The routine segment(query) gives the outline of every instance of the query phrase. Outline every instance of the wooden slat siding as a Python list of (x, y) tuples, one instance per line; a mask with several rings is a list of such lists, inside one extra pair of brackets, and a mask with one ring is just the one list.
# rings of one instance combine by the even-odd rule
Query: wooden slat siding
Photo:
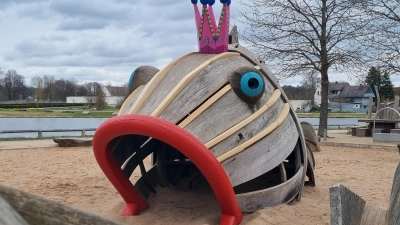
[(265, 82), (266, 90), (261, 98), (254, 106), (250, 106), (238, 97), (232, 89), (213, 104), (205, 111), (201, 114), (185, 127), (185, 130), (189, 131), (192, 134), (202, 142), (206, 143), (225, 131), (251, 115), (260, 108), (268, 101), (272, 94), (274, 89), (272, 88), (270, 83)]
[[(206, 61), (215, 56), (211, 54), (203, 54), (197, 53), (188, 56), (182, 59), (167, 70), (162, 69), (159, 73), (164, 75), (161, 77), (157, 77), (158, 73), (145, 87), (149, 86), (148, 92), (146, 93), (146, 97), (136, 112), (138, 114), (151, 115), (152, 113), (159, 105), (165, 98), (185, 76), (192, 71), (202, 64)], [(142, 97), (138, 100), (142, 101)], [(154, 79), (157, 78), (157, 80)], [(148, 85), (151, 84), (151, 86)]]
[(122, 225), (118, 223), (101, 217), (94, 214), (82, 211), (61, 203), (22, 191), (1, 185), (0, 186), (0, 194), (24, 219), (29, 225), (62, 225), (66, 224), (73, 225), (94, 225), (92, 224), (101, 225)]
[(228, 83), (228, 74), (241, 67), (245, 66), (249, 66), (253, 65), (244, 58), (239, 56), (235, 56), (219, 60), (213, 63), (191, 80), (167, 107), (159, 117), (172, 122), (179, 121), (190, 112), (224, 85)]
[[(238, 123), (226, 131), (205, 144), (207, 148), (211, 148), (217, 144), (224, 140), (233, 134), (236, 133), (244, 127), (258, 118), (262, 115), (278, 101), (280, 95), (280, 91), (276, 89), (266, 103), (259, 109), (251, 115), (244, 120)], [(249, 138), (249, 135), (245, 135), (249, 132), (242, 132), (243, 135), (244, 133), (244, 139)], [(261, 124), (257, 124), (258, 126), (256, 127), (260, 127), (260, 125), (261, 125), (263, 129), (265, 123)], [(252, 136), (256, 133), (259, 133), (257, 132), (251, 132)], [(231, 139), (232, 142), (235, 143), (235, 141)], [(242, 140), (243, 143), (246, 140)], [(275, 113), (273, 112), (267, 112), (270, 113)], [(235, 140), (236, 138), (238, 136), (235, 136)], [(270, 118), (266, 119), (269, 120)], [(228, 148), (231, 149), (233, 148)]]
[[(210, 149), (215, 156), (219, 157), (249, 140), (262, 131), (272, 124), (277, 118), (280, 114), (282, 110), (284, 105), (283, 101), (279, 99), (280, 100), (276, 102), (270, 107), (260, 116), (233, 133), (214, 146), (210, 148)], [(243, 136), (242, 140), (238, 139), (238, 135), (240, 132)], [(207, 146), (208, 142), (206, 145)]]
[(118, 115), (127, 114), (130, 110), (134, 103), (137, 99), (141, 92), (144, 86), (142, 85), (141, 85), (131, 93), (127, 99), (125, 100), (118, 113)]
[(271, 207), (290, 202), (299, 192), (299, 188), (302, 184), (302, 173), (303, 169), (301, 169), (290, 179), (285, 182), (273, 187), (262, 190), (252, 192), (244, 193), (236, 195), (239, 205), (242, 211), (249, 213), (254, 212), (265, 207)]
[(228, 84), (227, 85), (215, 94), (197, 109), (192, 113), (184, 120), (180, 123), (179, 122), (179, 127), (185, 128), (184, 127), (195, 119), (199, 115), (205, 111), (209, 107), (219, 99), (230, 90), (233, 88)]
[[(217, 69), (220, 65), (217, 61), (227, 58), (239, 57), (241, 55), (238, 53), (227, 52), (216, 55), (202, 64), (182, 78), (179, 82), (168, 94), (165, 98), (150, 115), (158, 117), (178, 95), (195, 77), (201, 73), (212, 64), (217, 63)], [(215, 82), (217, 86), (214, 88), (214, 92), (225, 84), (227, 83), (227, 79), (222, 77), (221, 83)], [(181, 107), (187, 105), (190, 107), (190, 102), (185, 102)], [(200, 88), (202, 84), (201, 82), (191, 88), (194, 88), (200, 84)], [(182, 118), (186, 114), (190, 112), (190, 108), (189, 111), (183, 113)], [(196, 102), (191, 109), (192, 109), (197, 105)], [(184, 96), (187, 96), (189, 94), (183, 93)], [(185, 111), (183, 108), (178, 111)], [(210, 96), (212, 92), (212, 89), (211, 92), (207, 97)], [(206, 98), (204, 95), (203, 100)], [(180, 118), (176, 118), (177, 121)]]
[(170, 72), (171, 69), (177, 65), (182, 63), (185, 59), (194, 55), (198, 55), (198, 53), (193, 52), (182, 56), (177, 59), (166, 66), (155, 75), (154, 76), (145, 86), (143, 90), (139, 96), (137, 100), (131, 108), (129, 112), (131, 114), (135, 114), (142, 106), (147, 100), (150, 94), (152, 94), (153, 90), (166, 75), (166, 74)]
[(227, 159), (236, 155), (243, 151), (248, 147), (266, 136), (273, 132), (276, 128), (280, 126), (287, 117), (289, 113), (290, 108), (288, 103), (285, 103), (283, 108), (278, 117), (274, 122), (251, 138), (245, 142), (234, 148), (225, 153), (216, 159), (220, 162), (227, 160)]
[(330, 219), (331, 225), (361, 225), (361, 221), (363, 216), (364, 209), (366, 206), (365, 200), (344, 186), (339, 184), (340, 185), (334, 185), (329, 188), (330, 196)]
[(400, 165), (399, 163), (395, 172), (392, 188), (391, 194), (389, 202), (388, 213), (388, 224), (390, 225), (399, 224), (400, 222)]
[(297, 141), (298, 133), (293, 122), (293, 118), (289, 116), (285, 120), (275, 131), (247, 148), (243, 151), (236, 155), (221, 163), (231, 180), (232, 186), (236, 186), (255, 178), (267, 172), (276, 167), (286, 159), (295, 148)]
[(3, 225), (28, 225), (28, 223), (11, 207), (0, 195), (0, 224)]
[[(279, 89), (282, 93), (282, 97), (285, 103), (289, 103), (289, 101), (286, 95), (283, 91), (274, 75), (273, 74), (262, 60), (256, 55), (247, 49), (242, 47), (238, 44), (233, 44), (229, 45), (229, 51), (238, 52), (244, 57), (245, 57), (254, 62), (254, 65), (260, 67), (260, 71), (271, 83), (274, 87), (274, 89)], [(304, 137), (303, 132), (300, 125), (298, 121), (297, 115), (293, 109), (291, 109), (290, 113), (294, 119), (300, 137)], [(304, 158), (307, 158), (307, 154), (305, 141), (304, 138), (300, 138), (301, 143), (302, 147), (302, 153)], [(305, 176), (307, 168), (307, 164), (305, 164), (303, 168), (304, 169), (303, 176), (303, 180), (305, 180)], [(300, 201), (303, 192), (303, 188), (302, 186), (297, 199)]]

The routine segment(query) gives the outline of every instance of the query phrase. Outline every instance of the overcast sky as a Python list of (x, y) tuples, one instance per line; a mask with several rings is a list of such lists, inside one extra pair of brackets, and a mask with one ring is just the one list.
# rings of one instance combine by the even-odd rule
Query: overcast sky
[[(74, 77), (79, 83), (95, 81), (105, 84), (109, 82), (115, 85), (121, 85), (128, 82), (130, 74), (138, 67), (144, 65), (151, 65), (160, 69), (176, 58), (188, 52), (197, 51), (196, 33), (194, 19), (193, 6), (189, 0), (53, 0), (0, 0), (0, 68), (4, 71), (12, 69), (25, 76), (28, 86), (32, 77), (46, 75), (54, 75), (57, 79)], [(236, 23), (234, 19), (239, 17), (240, 4), (232, 1), (231, 10), (231, 26)], [(281, 84), (298, 84), (302, 78), (292, 78), (285, 80), (280, 80)], [(348, 80), (346, 75), (339, 75), (329, 80), (336, 81)], [(215, 12), (219, 18), (220, 2), (216, 1)], [(396, 86), (400, 86), (400, 75), (395, 82)], [(239, 26), (239, 32), (244, 29)]]

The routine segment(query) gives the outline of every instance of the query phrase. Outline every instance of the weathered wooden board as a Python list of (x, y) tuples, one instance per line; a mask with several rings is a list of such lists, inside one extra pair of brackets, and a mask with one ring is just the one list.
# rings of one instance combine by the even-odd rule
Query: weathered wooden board
[[(272, 133), (250, 146), (245, 150), (221, 163), (229, 177), (233, 186), (241, 184), (257, 177), (276, 167), (288, 157), (296, 145), (299, 135), (295, 128), (295, 124), (292, 117), (288, 116), (281, 125), (276, 128)], [(247, 168), (245, 169), (236, 169), (238, 168)]]
[(130, 91), (132, 91), (136, 89), (140, 86), (143, 86), (149, 82), (154, 76), (156, 74), (160, 71), (159, 69), (151, 66), (140, 66), (134, 71), (134, 75), (133, 79), (131, 83)]
[(250, 212), (248, 213), (254, 212), (265, 207), (269, 207), (276, 206), (280, 204), (284, 204), (290, 202), (298, 193), (302, 184), (302, 177), (303, 169), (301, 168), (293, 177), (285, 182), (274, 187), (262, 190), (235, 195), (238, 201), (240, 207), (243, 212)]
[(120, 224), (113, 221), (100, 217), (96, 215), (79, 210), (57, 202), (38, 196), (4, 186), (0, 184), (0, 195), (23, 217), (28, 224), (33, 225), (63, 225), (67, 224), (86, 225), (90, 225), (94, 224), (99, 225), (115, 225)]
[[(275, 89), (278, 89), (282, 91), (282, 97), (285, 103), (288, 103), (289, 101), (287, 97), (280, 86), (277, 79), (276, 78), (266, 65), (264, 61), (252, 52), (238, 44), (233, 44), (229, 45), (229, 51), (239, 52), (242, 56), (247, 58), (250, 60), (254, 61), (255, 65), (255, 67), (260, 67), (259, 71), (264, 74), (267, 79), (271, 82)], [(303, 136), (303, 133), (299, 123), (295, 111), (292, 109), (290, 113), (295, 120), (297, 129), (300, 136)], [(305, 141), (302, 137), (300, 140), (301, 141), (303, 158), (307, 158), (306, 154), (307, 154)], [(302, 186), (297, 199), (300, 201), (303, 192), (303, 188)], [(303, 166), (304, 171), (303, 176), (305, 176), (307, 168), (307, 164), (304, 164), (304, 168)], [(305, 177), (303, 177), (304, 181)]]
[(137, 113), (140, 108), (142, 107), (143, 103), (147, 101), (148, 98), (153, 91), (153, 90), (165, 76), (176, 64), (180, 63), (185, 59), (198, 53), (193, 52), (182, 56), (177, 59), (166, 66), (160, 71), (148, 82), (144, 88), (144, 89), (138, 98), (138, 99), (134, 104), (129, 112), (129, 113), (133, 114)]
[[(194, 109), (212, 95), (219, 89), (223, 86), (228, 83), (227, 74), (231, 73), (238, 68), (245, 66), (251, 66), (251, 63), (239, 56), (221, 59), (206, 68), (194, 78), (187, 85), (171, 103), (160, 116), (162, 118), (172, 122), (175, 122), (180, 120)], [(217, 77), (216, 74), (221, 74)]]
[(187, 124), (188, 124), (194, 120), (196, 118), (202, 113), (205, 111), (213, 104), (224, 95), (233, 88), (228, 84), (227, 84), (211, 97), (208, 99), (197, 108), (181, 122), (179, 123), (179, 127), (185, 128)]
[[(230, 136), (236, 133), (241, 129), (251, 123), (255, 120), (257, 119), (270, 109), (280, 98), (280, 92), (279, 90), (275, 90), (272, 95), (264, 105), (258, 109), (251, 115), (249, 116), (245, 119), (236, 124), (224, 132), (205, 144), (207, 146), (206, 147), (210, 148), (216, 145)], [(238, 132), (238, 136), (239, 140), (244, 139), (244, 138), (243, 134), (239, 133)]]
[[(137, 112), (138, 114), (151, 115), (153, 112), (160, 104), (165, 98), (175, 87), (185, 76), (211, 58), (215, 57), (215, 55), (209, 54), (198, 54), (200, 53), (188, 56), (177, 63), (170, 69), (158, 83), (157, 85), (152, 88), (151, 93), (148, 97), (145, 102), (142, 106)], [(163, 70), (160, 71), (163, 72)]]
[(280, 99), (274, 104), (265, 112), (260, 116), (247, 125), (237, 131), (212, 147), (210, 149), (215, 156), (219, 157), (228, 151), (247, 141), (273, 123), (279, 115), (282, 110), (284, 103)]
[(397, 167), (394, 177), (391, 194), (389, 202), (389, 207), (387, 212), (388, 218), (388, 223), (389, 225), (400, 224), (400, 174), (400, 163)]
[(11, 207), (0, 195), (0, 224), (3, 225), (28, 225), (28, 223)]
[(213, 104), (184, 128), (204, 143), (209, 141), (233, 126), (250, 116), (267, 102), (271, 95), (273, 90), (264, 94), (259, 101), (254, 106), (250, 106), (246, 103), (240, 100), (232, 89)]
[[(179, 94), (180, 94), (183, 89), (187, 88), (188, 84), (195, 79), (198, 75), (206, 70), (212, 64), (218, 63), (222, 60), (226, 59), (227, 58), (233, 58), (238, 57), (241, 55), (239, 53), (235, 53), (231, 52), (229, 53), (225, 53), (219, 54), (208, 60), (193, 70), (185, 76), (183, 78), (168, 94), (165, 98), (156, 108), (151, 114), (153, 116), (160, 116), (161, 114)], [(218, 89), (222, 87), (226, 83), (223, 83), (218, 86)], [(196, 84), (200, 85), (202, 83), (200, 82)], [(188, 113), (191, 111), (187, 112)]]
[(356, 194), (344, 186), (339, 184), (340, 185), (334, 185), (330, 187), (330, 205), (331, 221), (331, 225), (382, 225), (386, 224), (385, 221), (386, 214), (385, 210), (375, 207), (366, 204), (365, 200), (364, 200)]
[(136, 101), (140, 94), (143, 89), (144, 86), (139, 86), (138, 88), (133, 91), (125, 101), (121, 107), (120, 111), (119, 111), (118, 115), (126, 114), (129, 113), (129, 112), (133, 105), (135, 101)]

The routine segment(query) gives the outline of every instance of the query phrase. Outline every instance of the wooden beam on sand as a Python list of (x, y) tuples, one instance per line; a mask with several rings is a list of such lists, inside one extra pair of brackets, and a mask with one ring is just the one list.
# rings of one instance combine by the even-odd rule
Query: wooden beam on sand
[[(4, 198), (22, 217), (29, 225), (59, 225), (63, 224), (78, 225), (90, 225), (94, 224), (99, 225), (120, 225), (119, 223), (106, 219), (96, 215), (73, 208), (64, 204), (22, 191), (1, 185), (0, 186), (0, 196)], [(4, 210), (0, 202), (0, 224), (4, 224), (1, 219), (8, 218), (4, 215)], [(18, 225), (27, 224), (20, 221), (20, 223), (11, 223)]]

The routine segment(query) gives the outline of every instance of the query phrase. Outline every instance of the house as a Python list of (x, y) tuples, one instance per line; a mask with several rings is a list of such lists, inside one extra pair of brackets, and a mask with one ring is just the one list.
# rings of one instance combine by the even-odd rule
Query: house
[(311, 101), (309, 100), (289, 100), (289, 102), (292, 108), (293, 109), (297, 112), (309, 112), (311, 108)]
[[(361, 84), (360, 85), (352, 86), (346, 82), (336, 82), (334, 83), (329, 83), (328, 94), (328, 109), (333, 112), (342, 111), (346, 111), (362, 113), (367, 113), (368, 109), (369, 101), (369, 97), (375, 97), (375, 96), (370, 86)], [(317, 88), (315, 95), (315, 104), (320, 107), (321, 101), (321, 88), (320, 84)]]
[[(104, 92), (105, 96), (105, 100), (107, 105), (115, 106), (120, 100), (125, 98), (129, 91), (127, 87), (119, 87), (113, 86), (107, 85), (109, 86), (104, 86), (102, 90)], [(66, 100), (67, 103), (87, 103), (87, 100), (88, 96), (68, 96)]]

